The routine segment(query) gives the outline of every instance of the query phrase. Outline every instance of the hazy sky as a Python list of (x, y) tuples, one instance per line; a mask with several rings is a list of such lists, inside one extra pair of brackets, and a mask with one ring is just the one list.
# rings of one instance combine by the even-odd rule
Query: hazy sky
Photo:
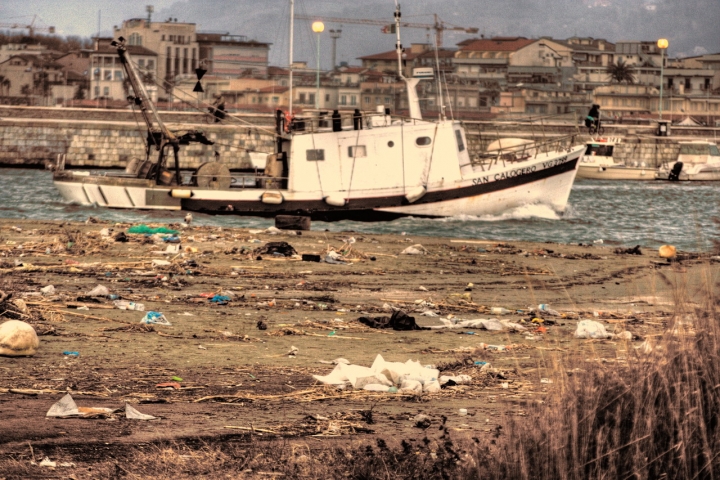
[[(530, 38), (549, 36), (560, 39), (576, 36), (603, 38), (612, 42), (623, 40), (641, 40), (652, 41), (662, 37), (670, 39), (670, 56), (686, 56), (720, 52), (720, 0), (407, 0), (402, 2), (403, 20), (423, 24), (432, 23), (434, 12), (447, 24), (465, 27), (475, 27), (487, 36), (524, 36)], [(31, 23), (35, 14), (38, 26), (55, 26), (57, 34), (89, 37), (96, 34), (99, 26), (102, 35), (111, 35), (113, 25), (119, 25), (126, 19), (146, 16), (145, 5), (154, 5), (153, 21), (165, 20), (170, 17), (197, 24), (199, 31), (224, 31), (271, 43), (271, 63), (278, 65), (287, 65), (288, 0), (13, 0), (0, 0), (0, 23)], [(342, 27), (342, 35), (337, 44), (338, 60), (358, 64), (356, 57), (394, 49), (394, 36), (380, 34), (380, 27), (354, 24), (328, 24), (321, 38), (321, 57), (324, 69), (329, 67), (330, 41), (327, 30)], [(295, 0), (295, 13), (350, 18), (393, 19), (394, 0)], [(316, 36), (309, 30), (309, 22), (296, 21), (295, 58), (315, 64)], [(403, 29), (403, 43), (428, 42), (428, 32), (423, 29)], [(445, 46), (451, 47), (469, 36), (458, 33), (445, 31)]]

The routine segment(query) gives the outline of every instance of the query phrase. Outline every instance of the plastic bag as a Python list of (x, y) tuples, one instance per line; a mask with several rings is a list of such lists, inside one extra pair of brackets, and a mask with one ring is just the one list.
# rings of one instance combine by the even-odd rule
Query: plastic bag
[(604, 326), (599, 322), (591, 320), (583, 320), (578, 323), (574, 336), (577, 338), (594, 339), (601, 339), (610, 338), (612, 335), (606, 331)]
[(153, 311), (148, 311), (141, 321), (140, 323), (147, 324), (167, 325), (171, 325), (171, 324), (162, 313)]

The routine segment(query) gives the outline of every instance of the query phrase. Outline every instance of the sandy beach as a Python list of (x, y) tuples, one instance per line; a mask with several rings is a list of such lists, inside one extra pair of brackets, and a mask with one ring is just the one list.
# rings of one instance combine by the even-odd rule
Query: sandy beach
[[(583, 361), (589, 370), (599, 363), (622, 362), (628, 352), (665, 331), (679, 295), (692, 300), (703, 284), (717, 285), (720, 267), (708, 254), (685, 255), (672, 264), (641, 247), (642, 255), (617, 253), (608, 246), (462, 240), (446, 237), (415, 237), (315, 231), (280, 232), (169, 225), (178, 230), (177, 241), (126, 232), (134, 225), (91, 221), (82, 223), (0, 220), (0, 291), (24, 302), (25, 310), (14, 305), (2, 316), (30, 322), (40, 337), (40, 350), (32, 357), (0, 357), (0, 453), (22, 463), (58, 451), (77, 466), (65, 473), (84, 478), (79, 470), (129, 446), (190, 438), (228, 438), (242, 434), (284, 439), (301, 444), (411, 438), (419, 435), (413, 419), (420, 413), (464, 437), (487, 437), (508, 415), (523, 416), (528, 405), (543, 401), (553, 387), (554, 368), (564, 360)], [(472, 381), (420, 396), (327, 387), (312, 377), (329, 374), (338, 358), (369, 367), (378, 354), (390, 362), (416, 361), (439, 368), (442, 375), (471, 375)], [(369, 328), (357, 318), (388, 317), (399, 308), (423, 327), (442, 325), (444, 320), (505, 319), (523, 326), (523, 331), (490, 331), (474, 328), (399, 331)], [(46, 419), (47, 410), (68, 392), (80, 407), (124, 408), (126, 403), (158, 420), (129, 420), (117, 413), (91, 418)], [(573, 335), (580, 319), (599, 320), (609, 332), (631, 331), (632, 341), (575, 339)], [(298, 255), (288, 257), (261, 251), (270, 242), (287, 242)], [(171, 325), (140, 324), (147, 311), (161, 312)], [(118, 309), (115, 299), (144, 304), (145, 311)], [(341, 254), (341, 264), (302, 260), (323, 259), (331, 249)], [(547, 303), (559, 316), (528, 310)], [(88, 296), (99, 284), (108, 289), (108, 296)], [(503, 307), (511, 313), (499, 316), (491, 313), (492, 307)], [(425, 254), (401, 254), (412, 245)], [(431, 428), (424, 433), (432, 439), (443, 432)], [(122, 231), (127, 241), (117, 241)]]

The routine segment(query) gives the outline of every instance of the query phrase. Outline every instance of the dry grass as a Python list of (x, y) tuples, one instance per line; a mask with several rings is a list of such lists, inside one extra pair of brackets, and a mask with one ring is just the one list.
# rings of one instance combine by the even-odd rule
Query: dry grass
[(587, 373), (573, 375), (571, 365), (557, 365), (556, 378), (559, 387), (549, 401), (532, 409), (526, 418), (509, 418), (506, 426), (488, 448), (476, 450), (475, 465), (467, 465), (465, 475), (481, 478), (564, 479), (716, 478), (720, 473), (720, 329), (712, 282), (707, 281), (703, 308), (692, 310), (684, 304), (688, 296), (681, 285), (676, 286), (676, 310), (667, 332), (649, 352), (627, 346), (627, 363), (603, 367), (599, 362), (580, 365)]

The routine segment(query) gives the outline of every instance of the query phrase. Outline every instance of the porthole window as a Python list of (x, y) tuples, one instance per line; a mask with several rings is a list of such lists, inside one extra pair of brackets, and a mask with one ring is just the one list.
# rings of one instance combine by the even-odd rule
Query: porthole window
[(393, 141), (389, 141), (388, 143), (388, 147), (392, 148), (394, 146), (394, 142)]
[(428, 146), (430, 145), (432, 141), (430, 137), (425, 136), (423, 137), (418, 137), (416, 140), (416, 145), (421, 146)]

